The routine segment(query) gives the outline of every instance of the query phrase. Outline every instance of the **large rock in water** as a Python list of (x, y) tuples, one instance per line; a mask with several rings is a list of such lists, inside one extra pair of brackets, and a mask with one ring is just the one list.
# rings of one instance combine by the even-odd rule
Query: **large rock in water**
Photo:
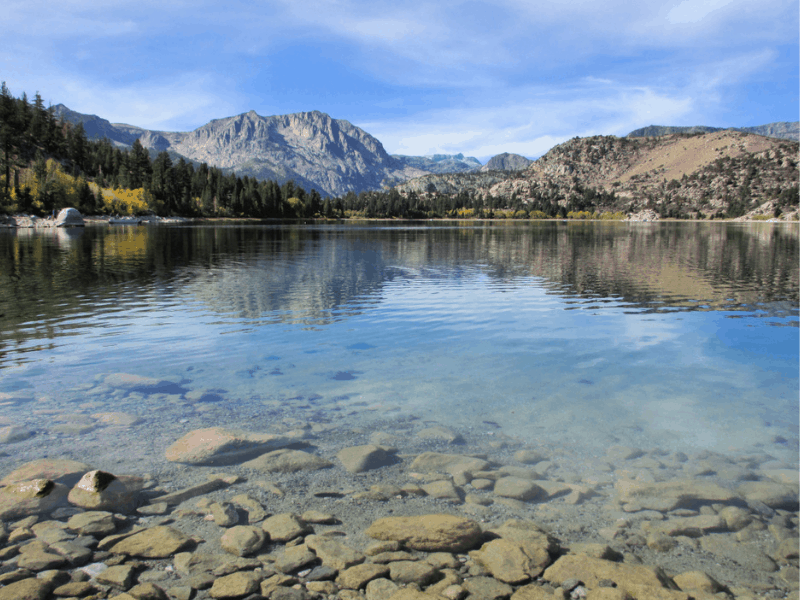
[(92, 469), (89, 465), (77, 461), (66, 459), (39, 459), (25, 463), (0, 480), (0, 486), (37, 479), (48, 479), (71, 486), (79, 480), (83, 473)]
[(674, 590), (678, 587), (664, 572), (660, 567), (654, 567), (632, 564), (624, 564), (590, 557), (583, 555), (566, 555), (559, 558), (554, 564), (544, 571), (543, 577), (546, 581), (559, 585), (570, 579), (577, 579), (583, 582), (589, 589), (597, 589), (601, 581), (608, 580), (615, 582), (620, 590), (634, 594), (639, 598), (638, 590), (641, 586), (655, 590), (665, 588)]
[(266, 453), (252, 460), (243, 463), (242, 467), (268, 473), (293, 473), (299, 471), (312, 471), (332, 467), (334, 463), (311, 453), (298, 450), (282, 449)]
[(618, 495), (617, 499), (622, 505), (630, 504), (632, 509), (638, 510), (649, 509), (665, 512), (681, 508), (694, 508), (699, 505), (717, 503), (728, 503), (742, 499), (737, 493), (710, 482), (690, 480), (678, 480), (662, 482), (642, 482), (624, 479), (620, 479), (614, 484)]
[(390, 465), (398, 461), (395, 456), (382, 448), (374, 445), (361, 445), (342, 449), (337, 453), (337, 457), (342, 463), (346, 470), (352, 473), (358, 473), (379, 468)]
[(63, 208), (58, 214), (56, 218), (56, 227), (83, 227), (85, 224), (82, 216), (78, 210), (74, 208)]
[(169, 381), (150, 377), (126, 373), (113, 373), (105, 376), (102, 382), (111, 387), (148, 394), (155, 393), (168, 393), (179, 392), (180, 386)]
[(65, 485), (57, 483), (47, 479), (37, 479), (12, 484), (0, 489), (0, 520), (7, 521), (49, 512), (62, 505), (66, 504), (68, 489)]
[(136, 490), (131, 490), (114, 475), (100, 470), (94, 470), (85, 474), (69, 493), (68, 498), (69, 502), (84, 509), (99, 511), (108, 511), (124, 513), (130, 512), (135, 507), (137, 496)]
[(111, 553), (124, 554), (145, 558), (167, 558), (184, 548), (192, 543), (192, 539), (172, 527), (164, 526), (158, 526), (145, 529), (119, 541), (110, 548)]
[(289, 445), (296, 442), (295, 438), (270, 434), (260, 434), (216, 427), (190, 431), (166, 450), (165, 457), (170, 461), (198, 465), (222, 465), (235, 464), (271, 450)]
[(375, 520), (365, 533), (369, 536), (379, 540), (392, 540), (401, 542), (407, 547), (412, 549), (430, 552), (442, 551), (447, 552), (462, 552), (477, 545), (481, 538), (482, 532), (480, 526), (474, 521), (452, 515), (440, 514), (432, 514), (413, 517), (388, 517)]
[(454, 475), (460, 472), (479, 472), (490, 468), (490, 463), (484, 460), (464, 455), (439, 453), (433, 452), (426, 452), (417, 456), (410, 466), (410, 469), (414, 471), (431, 472), (446, 472)]

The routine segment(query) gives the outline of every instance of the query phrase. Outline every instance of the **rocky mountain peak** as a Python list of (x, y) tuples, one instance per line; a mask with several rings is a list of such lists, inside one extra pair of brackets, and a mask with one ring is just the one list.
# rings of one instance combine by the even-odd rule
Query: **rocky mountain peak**
[(533, 161), (521, 155), (508, 153), (502, 153), (491, 158), (479, 171), (484, 172), (491, 170), (508, 171), (520, 171), (526, 169)]

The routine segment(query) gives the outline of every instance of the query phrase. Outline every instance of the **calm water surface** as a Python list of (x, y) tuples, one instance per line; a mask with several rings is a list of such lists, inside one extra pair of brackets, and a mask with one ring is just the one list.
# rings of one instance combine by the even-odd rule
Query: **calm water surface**
[[(276, 407), (293, 409), (299, 417), (323, 420), (332, 414), (413, 415), (457, 427), (598, 450), (613, 444), (744, 452), (764, 451), (796, 460), (798, 431), (798, 225), (697, 223), (434, 223), (418, 224), (265, 225), (113, 228), (88, 226), (85, 230), (0, 232), (0, 422), (21, 424), (37, 430), (36, 452), (55, 454), (71, 441), (68, 434), (52, 432), (53, 415), (120, 409), (143, 416), (145, 428), (203, 425), (207, 406), (189, 400), (189, 391), (205, 390), (215, 423), (246, 427)], [(158, 390), (120, 390), (98, 384), (107, 373), (124, 372), (170, 381)]]

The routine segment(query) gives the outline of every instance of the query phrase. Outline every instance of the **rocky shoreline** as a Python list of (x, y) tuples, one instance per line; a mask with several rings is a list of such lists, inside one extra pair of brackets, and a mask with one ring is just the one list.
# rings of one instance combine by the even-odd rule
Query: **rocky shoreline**
[[(101, 224), (106, 224), (114, 217), (104, 216), (82, 216), (76, 209), (68, 208), (61, 211), (54, 217), (43, 218), (28, 214), (0, 215), (0, 228), (13, 229), (35, 229), (39, 230), (68, 227), (82, 227), (86, 224), (96, 225)], [(153, 215), (134, 218), (141, 224), (179, 224), (192, 222), (193, 219), (181, 217), (161, 217)]]
[[(532, 600), (547, 599), (664, 600), (798, 597), (798, 466), (764, 452), (731, 456), (705, 451), (692, 453), (614, 446), (596, 457), (577, 456), (567, 447), (527, 443), (501, 434), (481, 435), (402, 415), (355, 426), (345, 413), (340, 419), (302, 421), (289, 416), (274, 420), (270, 433), (218, 427), (194, 429), (157, 451), (166, 467), (150, 474), (114, 474), (73, 458), (46, 457), (24, 461), (24, 453), (4, 457), (0, 496), (0, 600), (35, 598), (143, 599), (267, 598), (277, 600)], [(104, 413), (94, 416), (108, 427), (110, 436), (120, 440), (140, 422), (136, 414)], [(0, 431), (6, 449), (28, 444), (24, 430), (11, 424)], [(143, 383), (142, 378), (120, 374), (106, 377), (107, 384)]]

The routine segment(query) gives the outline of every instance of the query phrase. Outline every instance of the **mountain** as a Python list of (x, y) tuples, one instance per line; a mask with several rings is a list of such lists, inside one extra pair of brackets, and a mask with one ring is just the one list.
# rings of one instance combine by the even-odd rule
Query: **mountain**
[(115, 145), (121, 147), (130, 147), (139, 136), (143, 130), (123, 125), (115, 125), (95, 115), (89, 115), (76, 112), (61, 104), (57, 104), (53, 109), (55, 117), (73, 124), (82, 123), (88, 139), (101, 139), (106, 138)]
[(741, 128), (740, 130), (765, 136), (800, 141), (800, 122), (778, 122), (759, 126)]
[(526, 169), (533, 161), (517, 154), (503, 153), (491, 158), (480, 170), (482, 172), (493, 170), (506, 171), (520, 171)]
[(572, 210), (583, 210), (592, 206), (602, 210), (631, 212), (650, 208), (669, 216), (693, 213), (734, 215), (759, 210), (764, 214), (778, 206), (791, 206), (790, 210), (797, 211), (798, 179), (798, 143), (734, 130), (719, 131), (692, 135), (680, 133), (655, 137), (635, 137), (595, 136), (587, 138), (575, 138), (553, 148), (523, 171), (436, 175), (429, 175), (397, 185), (398, 192), (430, 198), (438, 193), (463, 194), (478, 200), (502, 199), (500, 206), (513, 204), (517, 201), (530, 208), (554, 203)]
[[(225, 169), (235, 170), (238, 175), (275, 180), (282, 183), (290, 179), (307, 190), (316, 189), (323, 195), (341, 196), (350, 191), (357, 192), (380, 189), (430, 172), (415, 166), (415, 157), (396, 158), (389, 155), (377, 139), (347, 121), (334, 119), (327, 114), (316, 111), (277, 116), (263, 117), (253, 111), (232, 117), (214, 120), (190, 132), (155, 131), (124, 124), (113, 124), (94, 115), (83, 115), (58, 104), (55, 115), (73, 123), (82, 122), (89, 138), (106, 137), (118, 146), (130, 146), (137, 138), (144, 147), (156, 152), (165, 151), (197, 163), (203, 162)], [(453, 159), (421, 158), (420, 164), (442, 163), (442, 168), (453, 169)], [(464, 168), (473, 168), (472, 161), (481, 164), (475, 159), (466, 159), (458, 158)]]
[(465, 157), (460, 153), (455, 155), (441, 154), (437, 154), (425, 156), (417, 156), (391, 155), (397, 159), (411, 167), (437, 174), (446, 173), (466, 172), (478, 170), (482, 167), (482, 163), (476, 158), (472, 157)]
[[(741, 131), (769, 137), (800, 141), (800, 122), (777, 122), (759, 126), (738, 128), (727, 128), (733, 131)], [(704, 126), (662, 126), (652, 125), (630, 132), (627, 137), (655, 137), (680, 133), (687, 134), (709, 133), (726, 130), (726, 128), (719, 128)]]

